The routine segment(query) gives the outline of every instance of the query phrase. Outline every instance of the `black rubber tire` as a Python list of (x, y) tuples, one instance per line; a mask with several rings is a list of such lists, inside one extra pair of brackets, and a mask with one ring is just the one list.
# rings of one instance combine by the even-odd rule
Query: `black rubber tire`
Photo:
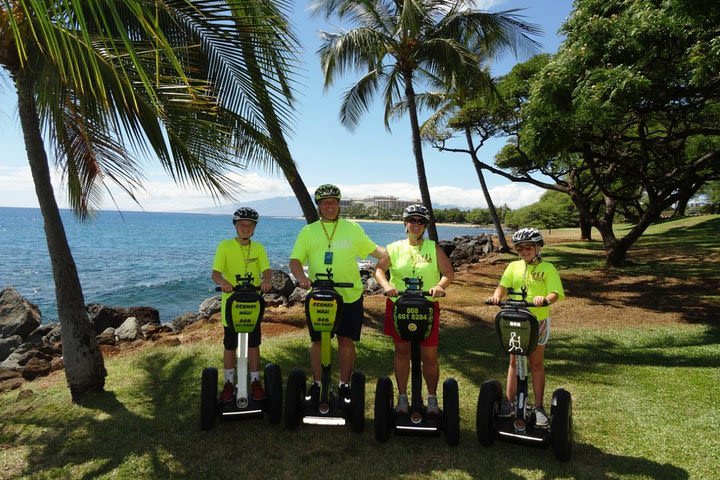
[(281, 422), (283, 413), (282, 410), (282, 377), (280, 367), (277, 365), (270, 363), (265, 366), (265, 389), (267, 397), (267, 412), (270, 424), (278, 424)]
[(366, 380), (364, 374), (360, 372), (354, 372), (351, 377), (351, 416), (350, 420), (352, 431), (359, 433), (364, 431), (365, 423), (365, 388)]
[(288, 379), (285, 398), (284, 415), (284, 422), (287, 429), (292, 430), (296, 429), (302, 420), (303, 412), (303, 405), (305, 394), (305, 373), (301, 370), (297, 369), (292, 371)]
[(459, 398), (459, 390), (457, 381), (453, 378), (448, 378), (443, 383), (443, 422), (448, 445), (455, 446), (459, 444), (460, 436)]
[(388, 440), (394, 422), (393, 407), (394, 387), (391, 379), (387, 377), (381, 377), (377, 380), (374, 407), (374, 421), (375, 439), (380, 442), (384, 442)]
[(212, 367), (207, 367), (202, 371), (201, 382), (200, 409), (200, 419), (201, 429), (206, 431), (212, 428), (217, 414), (218, 376), (218, 372), (216, 368)]
[(476, 411), (476, 432), (478, 440), (481, 445), (489, 447), (493, 445), (497, 437), (496, 416), (502, 401), (502, 388), (499, 382), (494, 379), (489, 379), (482, 383), (479, 393)]
[(552, 446), (556, 459), (560, 461), (569, 461), (571, 457), (574, 438), (572, 412), (572, 401), (570, 393), (563, 389), (556, 389), (553, 394), (551, 405), (550, 434), (550, 438)]

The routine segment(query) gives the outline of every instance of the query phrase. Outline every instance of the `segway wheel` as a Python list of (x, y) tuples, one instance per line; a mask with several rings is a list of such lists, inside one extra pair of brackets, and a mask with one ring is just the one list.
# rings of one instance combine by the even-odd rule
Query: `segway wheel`
[(267, 411), (270, 423), (273, 424), (280, 424), (282, 417), (282, 379), (280, 367), (277, 365), (271, 363), (265, 366), (265, 389), (267, 393)]
[(365, 421), (365, 386), (366, 380), (364, 374), (360, 372), (354, 372), (351, 377), (351, 427), (354, 432), (363, 433)]
[(201, 429), (206, 431), (212, 429), (217, 413), (217, 396), (218, 372), (216, 368), (212, 367), (207, 367), (202, 371), (201, 382), (200, 409), (200, 415)]
[(502, 398), (502, 388), (500, 384), (497, 380), (492, 379), (484, 381), (481, 386), (478, 397), (476, 413), (476, 431), (478, 440), (482, 446), (492, 446), (497, 436), (496, 419), (496, 413), (499, 409)]
[(447, 378), (443, 384), (443, 421), (445, 430), (447, 445), (455, 446), (459, 444), (460, 436), (459, 401), (459, 391), (457, 381), (452, 378)]
[(284, 420), (286, 428), (290, 430), (296, 429), (302, 420), (303, 410), (303, 405), (305, 393), (305, 375), (303, 371), (297, 369), (292, 371), (288, 379), (285, 399), (284, 414)]
[(569, 461), (572, 452), (573, 440), (572, 401), (570, 393), (563, 389), (556, 389), (553, 394), (551, 404), (550, 438), (552, 446), (556, 459), (560, 461)]
[(382, 377), (377, 380), (376, 388), (374, 410), (374, 421), (375, 437), (377, 441), (384, 442), (388, 440), (392, 426), (393, 420), (393, 405), (394, 387), (391, 379), (387, 377)]

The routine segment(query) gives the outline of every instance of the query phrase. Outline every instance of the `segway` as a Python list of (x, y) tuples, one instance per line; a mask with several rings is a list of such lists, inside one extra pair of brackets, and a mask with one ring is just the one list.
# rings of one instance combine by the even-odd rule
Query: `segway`
[(527, 308), (535, 305), (526, 301), (526, 289), (518, 293), (510, 289), (507, 295), (522, 297), (518, 300), (509, 299), (500, 303), (501, 309), (495, 318), (495, 326), (500, 347), (507, 355), (516, 354), (517, 390), (515, 400), (515, 413), (510, 417), (500, 417), (499, 413), (503, 397), (501, 384), (495, 379), (486, 380), (481, 386), (477, 403), (476, 422), (476, 431), (479, 442), (485, 446), (492, 446), (497, 439), (542, 447), (552, 446), (556, 458), (561, 461), (570, 460), (573, 442), (572, 401), (570, 393), (562, 388), (556, 389), (552, 395), (549, 426), (545, 427), (535, 425), (535, 413), (533, 408), (527, 404), (528, 386), (528, 364), (527, 357), (536, 349), (538, 338), (538, 320)]
[(285, 426), (291, 430), (296, 429), (300, 423), (320, 425), (350, 425), (353, 431), (362, 432), (364, 428), (365, 394), (365, 376), (360, 372), (353, 372), (351, 378), (351, 400), (349, 404), (344, 404), (331, 386), (331, 339), (342, 319), (343, 298), (334, 288), (350, 288), (354, 284), (334, 282), (331, 268), (327, 268), (326, 273), (318, 273), (310, 291), (305, 298), (305, 313), (308, 327), (311, 333), (319, 332), (321, 336), (321, 362), (322, 368), (320, 394), (317, 399), (307, 395), (306, 375), (301, 369), (293, 370), (288, 378), (284, 416)]
[(422, 280), (415, 278), (404, 278), (406, 290), (399, 295), (393, 307), (393, 318), (396, 329), (400, 337), (411, 342), (411, 404), (407, 414), (396, 413), (393, 405), (394, 391), (392, 380), (387, 376), (379, 378), (377, 382), (374, 411), (375, 439), (381, 442), (386, 441), (393, 430), (396, 434), (437, 435), (444, 430), (448, 445), (459, 445), (459, 393), (457, 381), (450, 377), (443, 382), (443, 408), (438, 415), (428, 415), (422, 399), (421, 342), (430, 335), (434, 319), (434, 303), (426, 298), (431, 293), (422, 290)]
[(263, 315), (265, 305), (264, 298), (253, 284), (253, 274), (236, 277), (237, 284), (226, 300), (225, 316), (226, 324), (238, 333), (238, 343), (236, 369), (237, 377), (233, 399), (229, 402), (220, 402), (218, 394), (218, 370), (214, 367), (207, 367), (202, 371), (201, 392), (201, 430), (210, 430), (213, 426), (216, 417), (220, 416), (221, 420), (268, 416), (271, 424), (280, 424), (282, 412), (282, 380), (280, 368), (272, 363), (267, 364), (264, 371), (266, 398), (262, 400), (256, 400), (249, 395), (248, 356), (248, 334), (252, 332)]

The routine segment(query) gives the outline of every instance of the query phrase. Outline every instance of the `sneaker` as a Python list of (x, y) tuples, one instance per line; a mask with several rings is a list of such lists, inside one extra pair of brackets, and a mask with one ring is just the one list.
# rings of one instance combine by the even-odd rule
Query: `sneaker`
[(535, 407), (535, 423), (536, 427), (545, 428), (549, 426), (549, 420), (545, 411), (541, 405), (540, 407)]
[(437, 397), (434, 395), (428, 395), (427, 399), (426, 414), (434, 416), (440, 413), (439, 407), (437, 401)]
[(265, 392), (263, 386), (259, 380), (255, 380), (251, 382), (251, 390), (253, 399), (257, 401), (264, 400), (265, 398)]
[(319, 403), (320, 395), (320, 386), (317, 382), (312, 382), (305, 398), (306, 402), (310, 402), (314, 405), (317, 405)]
[(351, 389), (349, 384), (344, 383), (339, 386), (339, 398), (341, 405), (349, 406), (351, 402)]
[(499, 417), (512, 417), (515, 411), (515, 407), (513, 403), (506, 399), (505, 398), (502, 402), (500, 410), (498, 414)]
[(222, 391), (220, 395), (220, 401), (226, 403), (233, 401), (234, 391), (234, 387), (233, 382), (227, 381), (224, 386)]
[(409, 410), (409, 405), (408, 396), (405, 394), (400, 394), (398, 398), (398, 401), (395, 410), (397, 414), (407, 414)]

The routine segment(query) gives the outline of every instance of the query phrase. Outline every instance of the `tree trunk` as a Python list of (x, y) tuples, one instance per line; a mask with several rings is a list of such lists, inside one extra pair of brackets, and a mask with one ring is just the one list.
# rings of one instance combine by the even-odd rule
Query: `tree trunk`
[(43, 217), (45, 234), (54, 277), (56, 301), (61, 330), (62, 348), (65, 375), (74, 402), (81, 400), (87, 393), (103, 391), (107, 373), (102, 356), (86, 311), (84, 298), (75, 263), (67, 239), (52, 185), (49, 166), (40, 129), (32, 85), (32, 79), (27, 79), (22, 74), (14, 76), (18, 95), (18, 109), (29, 163), (41, 212)]
[(581, 236), (581, 241), (592, 241), (592, 222), (586, 219), (584, 215), (580, 214), (579, 217), (579, 224)]
[(283, 173), (297, 199), (307, 223), (311, 223), (318, 220), (318, 212), (312, 199), (299, 173), (295, 162), (291, 154), (283, 133), (282, 128), (267, 88), (267, 82), (257, 62), (257, 58), (252, 44), (243, 44), (243, 54), (257, 99), (261, 105), (262, 113), (269, 135), (273, 157)]
[(481, 163), (480, 163), (475, 150), (470, 129), (466, 127), (465, 132), (466, 138), (471, 155), (473, 164), (475, 168), (483, 193), (485, 199), (496, 230), (500, 247), (499, 250), (502, 253), (510, 252), (511, 250), (507, 243), (501, 223), (488, 189), (483, 175)]
[(408, 110), (410, 119), (413, 151), (416, 163), (416, 167), (419, 187), (423, 204), (429, 210), (430, 216), (430, 222), (427, 228), (429, 240), (438, 241), (438, 236), (433, 208), (426, 176), (417, 111), (413, 87), (412, 86), (412, 76), (408, 73), (403, 74), (405, 85), (405, 93), (408, 104)]

